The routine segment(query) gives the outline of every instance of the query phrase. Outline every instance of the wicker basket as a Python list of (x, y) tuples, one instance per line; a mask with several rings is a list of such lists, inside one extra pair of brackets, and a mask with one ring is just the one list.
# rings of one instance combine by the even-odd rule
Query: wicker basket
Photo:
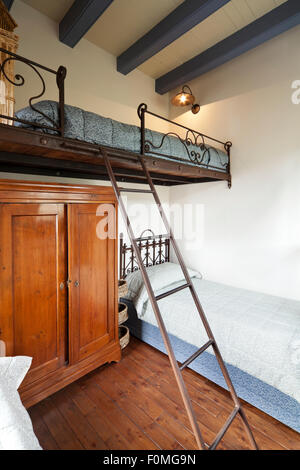
[(128, 308), (126, 304), (121, 302), (119, 304), (119, 321), (118, 319), (119, 325), (120, 325), (124, 323), (128, 318)]
[(126, 280), (122, 280), (124, 279), (118, 281), (118, 294), (119, 298), (121, 297), (125, 297), (128, 292), (128, 288)]
[(129, 344), (130, 336), (129, 328), (123, 325), (122, 324), (119, 328), (119, 337), (120, 345), (121, 349), (123, 349)]

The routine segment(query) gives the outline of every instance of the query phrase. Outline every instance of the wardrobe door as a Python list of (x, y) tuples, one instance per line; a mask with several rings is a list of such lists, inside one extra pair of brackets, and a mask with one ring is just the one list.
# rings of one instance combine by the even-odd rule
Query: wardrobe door
[(66, 330), (67, 298), (65, 282), (66, 276), (66, 221), (64, 204), (0, 204), (0, 339), (6, 344), (6, 355), (25, 355), (33, 357), (31, 368), (23, 384), (27, 384), (47, 375), (51, 372), (61, 367), (66, 361)]
[(94, 354), (101, 353), (101, 349), (115, 338), (115, 251), (115, 240), (109, 238), (99, 239), (96, 232), (98, 223), (103, 222), (103, 218), (95, 213), (99, 204), (84, 204), (68, 204), (69, 248), (69, 337), (70, 344), (69, 348), (70, 362), (74, 363)]

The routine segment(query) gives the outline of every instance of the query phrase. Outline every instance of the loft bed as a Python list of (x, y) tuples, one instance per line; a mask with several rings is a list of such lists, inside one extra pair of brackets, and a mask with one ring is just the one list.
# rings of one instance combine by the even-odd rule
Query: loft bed
[[(230, 157), (231, 142), (223, 142), (169, 120), (150, 111), (144, 102), (138, 108), (140, 127), (127, 125), (65, 104), (64, 93), (64, 84), (66, 76), (66, 67), (60, 66), (57, 71), (6, 50), (0, 47), (1, 52), (8, 55), (0, 65), (0, 72), (11, 85), (19, 87), (25, 85), (25, 78), (21, 75), (9, 76), (6, 67), (11, 60), (26, 65), (41, 81), (42, 89), (40, 93), (30, 98), (28, 107), (10, 116), (0, 114), (0, 120), (5, 122), (0, 124), (0, 171), (83, 178), (109, 180), (100, 149), (105, 148), (118, 181), (140, 183), (145, 183), (145, 176), (140, 166), (139, 155), (145, 156), (145, 162), (155, 184), (166, 186), (214, 181), (227, 181), (231, 187)], [(46, 72), (55, 76), (59, 96), (57, 103), (52, 101), (38, 101), (45, 95), (46, 85), (42, 72)], [(148, 115), (165, 122), (167, 126), (176, 126), (177, 132), (160, 133), (146, 129), (146, 116)]]
[[(300, 432), (300, 384), (299, 365), (293, 358), (298, 347), (300, 302), (229, 286), (203, 279), (202, 275), (194, 271), (188, 270), (196, 291), (201, 299), (208, 321), (213, 329), (238, 396), (254, 406), (299, 432)], [(151, 235), (145, 236), (145, 231), (135, 240), (142, 256), (143, 264), (151, 281), (155, 296), (161, 297), (160, 308), (177, 360), (181, 363), (194, 354), (207, 339), (204, 329), (200, 324), (198, 315), (189, 292), (181, 288), (185, 281), (180, 266), (170, 262), (170, 235), (155, 235), (150, 229)], [(119, 251), (119, 258), (120, 279), (127, 279), (128, 294), (120, 300), (127, 305), (129, 318), (126, 324), (129, 328), (132, 335), (166, 354), (166, 350), (142, 278), (133, 246), (125, 242), (121, 233)], [(208, 349), (187, 366), (222, 387), (227, 388), (219, 366), (212, 350)], [(172, 289), (174, 293), (171, 297), (163, 297), (163, 294)]]

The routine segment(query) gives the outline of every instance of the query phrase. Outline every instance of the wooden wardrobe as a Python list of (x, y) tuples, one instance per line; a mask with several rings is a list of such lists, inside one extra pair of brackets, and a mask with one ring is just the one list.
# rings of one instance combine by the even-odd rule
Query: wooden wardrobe
[[(111, 187), (8, 181), (3, 179), (0, 183), (0, 340), (5, 342), (7, 356), (24, 355), (33, 357), (32, 366), (20, 389), (22, 401), (28, 407), (92, 370), (107, 362), (120, 360), (121, 355), (118, 337), (117, 278), (117, 240), (112, 234), (117, 232), (117, 204)], [(103, 235), (100, 229), (105, 227), (108, 214), (110, 219), (109, 236)]]

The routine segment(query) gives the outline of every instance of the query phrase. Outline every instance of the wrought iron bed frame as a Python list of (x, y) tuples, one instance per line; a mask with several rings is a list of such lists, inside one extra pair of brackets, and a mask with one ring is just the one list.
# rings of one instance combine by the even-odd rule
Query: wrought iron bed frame
[[(147, 267), (162, 264), (170, 261), (170, 238), (168, 234), (164, 235), (155, 235), (151, 229), (145, 229), (136, 240), (142, 256), (144, 266)], [(122, 233), (120, 234), (119, 249), (119, 278), (123, 279), (130, 273), (139, 270), (138, 263), (135, 255), (133, 246), (124, 243), (124, 238)], [(144, 236), (145, 232), (151, 232), (151, 236)]]
[[(154, 113), (150, 111), (145, 103), (139, 105), (137, 112), (140, 120), (141, 144), (141, 155), (149, 154), (153, 156), (166, 157), (173, 161), (178, 161), (186, 164), (188, 160), (197, 166), (203, 167), (215, 171), (220, 171), (220, 167), (215, 166), (210, 164), (211, 157), (211, 153), (215, 151), (218, 156), (218, 150), (206, 144), (206, 139), (223, 147), (228, 156), (228, 163), (223, 164), (219, 155), (221, 165), (226, 173), (230, 176), (230, 152), (232, 144), (230, 141), (224, 142), (199, 132)], [(52, 132), (64, 138), (65, 128), (65, 119), (64, 114), (65, 96), (64, 87), (67, 71), (65, 67), (61, 65), (56, 71), (50, 68), (11, 52), (0, 47), (0, 51), (8, 56), (4, 60), (0, 65), (0, 79), (2, 74), (13, 86), (23, 86), (27, 80), (19, 73), (15, 75), (13, 79), (8, 76), (5, 69), (7, 63), (12, 60), (23, 63), (28, 66), (34, 71), (41, 81), (42, 85), (42, 91), (38, 94), (29, 98), (29, 107), (49, 121), (51, 125), (48, 125), (21, 119), (15, 116), (7, 116), (0, 113), (0, 118), (7, 119), (34, 128)], [(44, 96), (46, 89), (45, 81), (39, 69), (55, 75), (59, 93), (58, 112), (58, 123), (54, 121), (48, 116), (34, 106), (33, 101), (41, 98)], [(146, 118), (146, 114), (150, 115), (178, 127), (185, 132), (185, 136), (181, 137), (175, 132), (169, 132), (162, 135), (160, 145), (155, 145), (152, 141), (146, 138), (146, 129), (145, 124)], [(168, 155), (159, 152), (168, 136), (175, 137), (181, 142), (183, 149), (186, 153), (188, 158), (181, 158)], [(231, 187), (231, 177), (228, 182), (228, 186)]]

